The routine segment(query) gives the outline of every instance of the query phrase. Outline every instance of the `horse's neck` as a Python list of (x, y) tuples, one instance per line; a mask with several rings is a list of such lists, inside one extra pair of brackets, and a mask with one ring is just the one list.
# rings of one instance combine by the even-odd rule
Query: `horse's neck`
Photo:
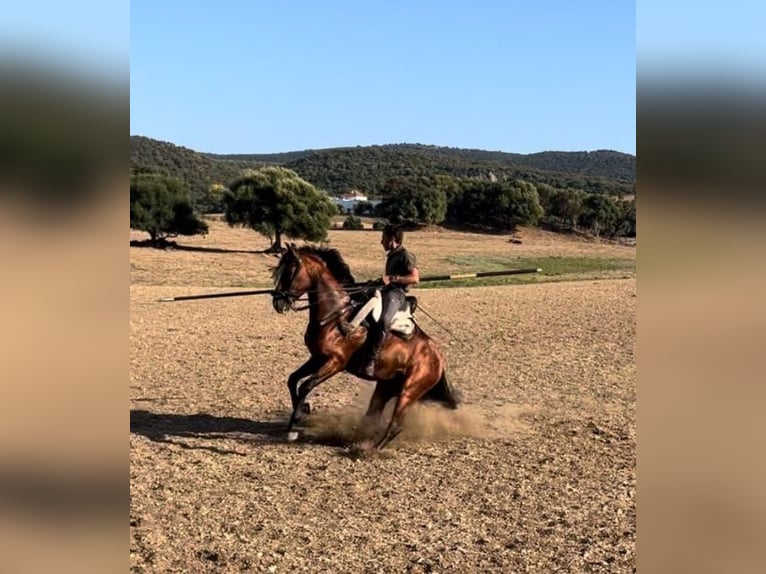
[(334, 314), (340, 312), (347, 304), (349, 300), (348, 295), (340, 284), (334, 280), (329, 280), (321, 276), (315, 280), (309, 295), (310, 314), (309, 321), (314, 324), (322, 324)]

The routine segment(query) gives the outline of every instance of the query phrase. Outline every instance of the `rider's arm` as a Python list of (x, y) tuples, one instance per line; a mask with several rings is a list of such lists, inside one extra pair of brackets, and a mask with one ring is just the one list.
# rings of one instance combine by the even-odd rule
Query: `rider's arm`
[(418, 283), (420, 279), (419, 272), (415, 266), (409, 274), (405, 275), (400, 275), (384, 276), (384, 284), (392, 283), (402, 285), (413, 285)]

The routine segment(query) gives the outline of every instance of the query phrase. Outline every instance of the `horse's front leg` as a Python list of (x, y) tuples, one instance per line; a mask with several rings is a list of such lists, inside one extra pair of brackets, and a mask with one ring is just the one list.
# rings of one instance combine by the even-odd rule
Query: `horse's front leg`
[(291, 406), (294, 411), (298, 401), (298, 384), (300, 380), (316, 372), (321, 366), (324, 359), (316, 356), (311, 356), (308, 360), (292, 373), (288, 376), (287, 384), (291, 398)]
[(342, 370), (345, 364), (338, 358), (330, 358), (320, 367), (318, 371), (303, 382), (298, 389), (297, 401), (295, 403), (288, 427), (288, 433), (287, 437), (288, 441), (295, 441), (298, 437), (298, 432), (294, 430), (295, 425), (300, 421), (304, 413), (303, 409), (308, 394), (317, 386)]

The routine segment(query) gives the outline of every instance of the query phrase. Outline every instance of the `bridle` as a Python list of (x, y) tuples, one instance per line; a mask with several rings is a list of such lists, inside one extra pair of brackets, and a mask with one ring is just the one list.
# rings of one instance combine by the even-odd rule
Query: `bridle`
[(295, 307), (295, 301), (301, 296), (294, 293), (292, 287), (303, 264), (302, 260), (296, 256), (295, 258), (296, 262), (293, 270), (286, 290), (276, 291), (274, 293), (274, 298), (282, 299), (287, 301), (290, 309), (293, 310), (300, 310)]
[[(286, 290), (275, 290), (272, 296), (276, 299), (281, 299), (287, 301), (289, 309), (293, 311), (298, 311), (307, 310), (319, 302), (309, 303), (301, 307), (296, 307), (295, 303), (303, 295), (297, 295), (293, 290), (293, 285), (301, 268), (304, 264), (301, 258), (296, 256), (295, 266), (291, 274)], [(323, 325), (347, 308), (349, 304), (345, 304), (333, 310), (324, 317), (320, 317), (320, 325)], [(355, 291), (361, 291), (369, 289), (369, 286), (358, 286), (356, 287), (346, 287), (346, 292)], [(314, 293), (321, 293), (327, 291), (326, 289), (310, 289), (303, 294)]]

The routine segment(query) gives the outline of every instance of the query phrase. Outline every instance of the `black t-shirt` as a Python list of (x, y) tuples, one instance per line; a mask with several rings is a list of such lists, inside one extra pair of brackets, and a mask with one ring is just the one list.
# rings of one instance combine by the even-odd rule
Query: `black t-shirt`
[[(385, 268), (385, 275), (409, 275), (416, 266), (416, 260), (415, 256), (400, 245), (388, 253)], [(406, 291), (409, 289), (409, 285), (403, 285), (399, 284), (396, 286)]]

